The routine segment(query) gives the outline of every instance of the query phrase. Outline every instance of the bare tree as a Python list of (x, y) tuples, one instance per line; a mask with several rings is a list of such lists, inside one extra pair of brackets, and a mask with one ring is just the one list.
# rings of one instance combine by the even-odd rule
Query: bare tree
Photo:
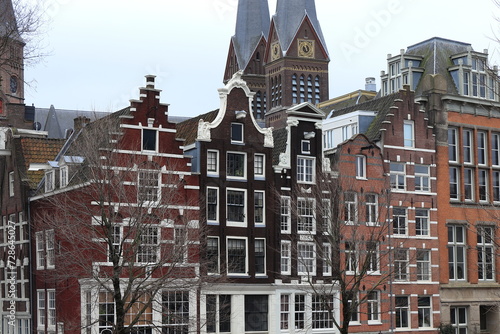
[[(65, 322), (65, 331), (96, 326), (108, 333), (147, 333), (150, 328), (161, 326), (165, 333), (183, 332), (198, 326), (194, 322), (196, 309), (189, 301), (202, 283), (199, 252), (202, 231), (198, 225), (198, 199), (187, 186), (190, 182), (184, 159), (160, 158), (146, 159), (144, 155), (134, 153), (131, 147), (136, 147), (136, 140), (124, 134), (120, 127), (119, 116), (115, 114), (86, 126), (74, 139), (70, 148), (59, 158), (60, 180), (69, 175), (67, 185), (59, 185), (59, 191), (47, 193), (36, 204), (35, 231), (45, 231), (45, 237), (53, 238), (52, 254), (47, 251), (46, 265), (51, 265), (58, 270), (45, 270), (37, 275), (44, 276), (44, 280), (61, 288), (61, 299), (73, 298), (75, 292), (87, 306), (87, 310), (82, 309), (82, 317), (76, 317), (71, 311), (59, 310), (58, 319)], [(161, 314), (161, 321), (154, 320), (153, 313)], [(44, 183), (53, 182), (47, 175)], [(45, 189), (51, 190), (52, 185), (45, 185)]]

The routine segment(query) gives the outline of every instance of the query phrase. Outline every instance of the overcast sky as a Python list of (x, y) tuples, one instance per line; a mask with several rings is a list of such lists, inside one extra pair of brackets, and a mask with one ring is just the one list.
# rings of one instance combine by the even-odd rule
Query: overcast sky
[[(160, 101), (170, 104), (169, 110), (171, 115), (194, 116), (218, 108), (219, 102), (217, 89), (221, 87), (230, 38), (234, 34), (237, 0), (43, 0), (51, 21), (44, 40), (52, 54), (43, 62), (25, 70), (26, 81), (33, 81), (33, 88), (26, 88), (26, 104), (42, 107), (53, 105), (59, 109), (115, 111), (129, 105), (128, 100), (138, 98), (138, 88), (145, 84), (144, 76), (151, 73), (157, 76), (156, 87), (163, 90)], [(498, 31), (500, 11), (491, 0), (315, 0), (318, 16), (330, 54), (330, 98), (363, 88), (366, 77), (375, 76), (380, 88), (380, 70), (386, 70), (387, 54), (396, 54), (407, 47), (435, 36), (471, 43), (476, 51), (488, 49), (495, 63), (499, 63), (500, 46), (493, 38)], [(271, 16), (275, 13), (276, 0), (269, 0)]]

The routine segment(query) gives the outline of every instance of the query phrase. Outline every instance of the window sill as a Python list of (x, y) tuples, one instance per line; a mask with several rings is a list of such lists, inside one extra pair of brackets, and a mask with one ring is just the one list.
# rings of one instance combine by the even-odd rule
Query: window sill
[(382, 325), (382, 322), (379, 320), (368, 320), (368, 325)]

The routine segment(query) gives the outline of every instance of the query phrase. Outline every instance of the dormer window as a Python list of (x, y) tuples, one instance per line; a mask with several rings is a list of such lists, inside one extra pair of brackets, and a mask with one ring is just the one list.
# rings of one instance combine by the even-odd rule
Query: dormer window
[(231, 142), (234, 143), (243, 143), (243, 124), (239, 123), (232, 123), (231, 126)]
[(64, 166), (60, 168), (60, 188), (63, 188), (67, 186), (68, 182), (68, 167), (66, 166)]
[(50, 170), (45, 173), (45, 192), (50, 192), (54, 190), (55, 186), (54, 170)]

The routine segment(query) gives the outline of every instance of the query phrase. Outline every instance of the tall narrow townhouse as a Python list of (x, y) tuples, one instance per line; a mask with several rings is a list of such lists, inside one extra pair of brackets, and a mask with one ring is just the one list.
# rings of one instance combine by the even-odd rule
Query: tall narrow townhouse
[(388, 269), (391, 274), (386, 289), (381, 294), (382, 303), (388, 303), (391, 316), (384, 319), (389, 329), (410, 333), (416, 330), (425, 333), (434, 333), (440, 324), (439, 271), (440, 256), (438, 244), (436, 163), (435, 140), (432, 126), (428, 114), (420, 104), (414, 102), (415, 93), (406, 86), (404, 90), (341, 110), (332, 111), (324, 124), (324, 136), (326, 152), (345, 142), (358, 133), (363, 133), (381, 149), (385, 166), (384, 171), (389, 179), (388, 196), (389, 209), (387, 237), (390, 241), (386, 246), (391, 257)]
[(206, 231), (201, 268), (207, 276), (216, 281), (212, 284), (202, 287), (200, 300), (202, 333), (235, 333), (256, 332), (277, 333), (274, 322), (277, 316), (275, 309), (275, 277), (277, 270), (277, 226), (273, 218), (276, 209), (272, 161), (272, 150), (274, 146), (272, 130), (259, 127), (252, 111), (253, 100), (256, 96), (242, 79), (243, 71), (236, 73), (224, 88), (218, 89), (222, 104), (219, 109), (178, 124), (178, 136), (185, 141), (185, 154), (192, 157), (192, 169), (200, 178), (201, 227)]
[(47, 139), (47, 132), (9, 128), (2, 128), (0, 131), (1, 135), (0, 162), (2, 173), (1, 190), (0, 255), (1, 276), (0, 284), (1, 292), (0, 296), (1, 310), (1, 332), (8, 334), (25, 334), (32, 333), (32, 319), (33, 296), (31, 292), (32, 278), (30, 248), (31, 229), (29, 222), (29, 211), (28, 200), (30, 192), (36, 188), (44, 173), (29, 169), (31, 164), (43, 163), (54, 158), (65, 142), (60, 140)]
[(192, 176), (190, 162), (183, 154), (182, 143), (176, 139), (175, 124), (169, 121), (168, 105), (160, 103), (160, 90), (155, 88), (154, 76), (146, 76), (146, 86), (140, 89), (140, 99), (131, 101), (130, 106), (80, 128), (71, 136), (56, 158), (38, 166), (45, 175), (35, 194), (30, 198), (31, 220), (33, 227), (32, 249), (34, 280), (33, 285), (34, 333), (114, 333), (129, 332), (145, 334), (156, 333), (184, 333), (198, 330), (197, 288), (199, 284), (199, 209), (196, 199), (199, 190), (197, 177)]

